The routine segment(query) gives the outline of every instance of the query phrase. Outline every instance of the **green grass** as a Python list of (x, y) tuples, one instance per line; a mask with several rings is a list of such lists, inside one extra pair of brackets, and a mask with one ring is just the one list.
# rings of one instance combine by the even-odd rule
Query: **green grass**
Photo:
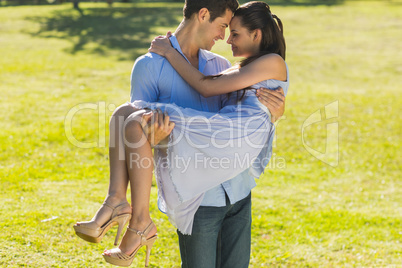
[[(286, 1), (281, 5), (274, 5), (272, 9), (284, 22), (291, 85), (287, 99), (285, 117), (278, 124), (273, 163), (253, 191), (253, 218), (251, 267), (402, 267), (402, 245), (401, 120), (401, 100), (399, 91), (402, 84), (401, 49), (402, 6), (397, 1), (329, 1), (326, 6), (322, 0), (306, 4), (301, 1)], [(75, 237), (72, 226), (77, 220), (90, 219), (104, 199), (108, 185), (107, 124), (112, 108), (128, 100), (130, 71), (136, 57), (146, 52), (152, 37), (174, 29), (181, 19), (181, 3), (116, 4), (109, 10), (104, 3), (82, 3), (83, 17), (70, 5), (0, 7), (0, 106), (1, 152), (0, 156), (1, 200), (0, 265), (6, 267), (109, 267), (100, 255), (103, 249), (112, 247), (115, 230), (109, 232), (100, 244), (89, 244)], [(307, 152), (303, 144), (302, 127), (309, 116), (337, 100), (340, 116), (327, 122), (338, 123), (339, 145), (339, 164), (334, 167), (322, 162)], [(151, 267), (180, 267), (180, 258), (175, 230), (164, 215), (156, 209), (156, 188), (152, 187), (152, 216), (159, 229), (160, 238), (153, 249)], [(97, 142), (99, 147), (87, 149), (79, 148), (70, 143), (65, 133), (65, 117), (72, 108), (81, 103), (95, 103), (101, 108), (82, 110), (72, 121), (72, 134), (80, 142)], [(322, 121), (305, 128), (304, 143), (318, 151), (325, 151), (326, 124)], [(227, 44), (219, 41), (214, 50), (234, 62)], [(143, 265), (144, 251), (132, 266)]]

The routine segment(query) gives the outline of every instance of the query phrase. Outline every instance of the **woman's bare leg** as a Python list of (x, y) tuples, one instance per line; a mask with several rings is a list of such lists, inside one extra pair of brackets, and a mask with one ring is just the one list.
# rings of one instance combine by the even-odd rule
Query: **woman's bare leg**
[(126, 196), (129, 180), (128, 178), (127, 167), (125, 156), (125, 150), (123, 138), (123, 132), (124, 122), (130, 114), (136, 111), (132, 106), (128, 104), (124, 104), (116, 109), (111, 118), (110, 123), (110, 130), (109, 155), (110, 173), (110, 177), (108, 193), (106, 199), (108, 201), (115, 204), (121, 203), (122, 201), (126, 201)]
[[(115, 110), (111, 118), (109, 128), (110, 128), (109, 151), (110, 176), (109, 183), (109, 187), (105, 202), (114, 207), (127, 201), (126, 196), (129, 181), (125, 156), (125, 148), (123, 138), (123, 130), (124, 122), (128, 116), (137, 110), (128, 104), (123, 104)], [(112, 211), (109, 207), (102, 206), (97, 212), (89, 224), (88, 228), (94, 227), (95, 228), (102, 225), (110, 219)], [(127, 207), (120, 212), (127, 213), (131, 212), (131, 208)]]
[[(149, 210), (150, 194), (152, 183), (153, 168), (154, 168), (153, 162), (152, 149), (150, 144), (144, 134), (140, 123), (141, 117), (144, 111), (139, 111), (130, 115), (127, 119), (124, 126), (125, 140), (126, 168), (131, 187), (131, 193), (132, 215), (130, 222), (130, 227), (139, 231), (143, 231), (148, 226), (151, 221)], [(140, 236), (130, 232), (126, 232), (119, 247), (121, 251), (127, 254), (131, 254), (140, 244)], [(157, 232), (156, 227), (148, 233), (150, 238), (152, 236)], [(104, 254), (110, 255), (110, 251), (106, 250)]]

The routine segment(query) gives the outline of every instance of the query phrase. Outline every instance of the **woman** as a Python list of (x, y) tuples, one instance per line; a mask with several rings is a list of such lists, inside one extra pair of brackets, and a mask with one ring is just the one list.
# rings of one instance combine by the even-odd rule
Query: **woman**
[[(287, 93), (288, 83), (288, 75), (285, 60), (285, 45), (281, 20), (271, 13), (268, 5), (262, 2), (251, 2), (240, 7), (235, 13), (230, 25), (231, 34), (227, 42), (232, 45), (233, 56), (246, 58), (240, 65), (230, 69), (215, 77), (205, 77), (170, 46), (168, 39), (160, 38), (153, 41), (150, 51), (166, 57), (179, 74), (195, 89), (205, 96), (219, 95), (247, 88), (239, 94), (231, 94), (228, 98), (225, 107), (217, 114), (197, 111), (178, 107), (172, 104), (149, 103), (137, 101), (129, 105), (123, 105), (114, 113), (115, 117), (129, 109), (137, 111), (126, 120), (127, 124), (134, 124), (136, 128), (131, 128), (129, 135), (136, 143), (135, 152), (143, 158), (152, 159), (151, 148), (147, 142), (142, 142), (145, 138), (139, 122), (145, 108), (164, 110), (176, 125), (171, 133), (167, 152), (170, 174), (160, 174), (156, 167), (156, 177), (163, 182), (163, 190), (169, 193), (161, 197), (165, 203), (166, 211), (172, 223), (184, 234), (191, 234), (192, 220), (205, 192), (249, 168), (255, 177), (259, 177), (267, 163), (270, 145), (272, 141), (274, 129), (269, 117), (269, 111), (260, 104), (254, 91), (247, 87), (259, 88), (260, 87), (273, 88), (282, 87)], [(113, 264), (126, 266), (130, 265), (139, 248), (144, 245), (148, 247), (146, 262), (148, 262), (150, 248), (156, 238), (156, 229), (149, 216), (149, 195), (152, 177), (152, 165), (147, 167), (141, 166), (136, 171), (140, 185), (131, 185), (133, 213), (143, 213), (144, 217), (138, 225), (147, 226), (142, 229), (132, 225), (127, 230), (139, 236), (136, 242), (125, 238), (129, 233), (125, 234), (119, 248), (105, 251), (103, 255), (107, 261)], [(116, 206), (105, 203), (91, 222), (77, 223), (75, 227), (77, 235), (91, 242), (98, 242), (113, 224), (119, 223), (117, 240), (123, 226), (130, 216), (129, 206), (124, 197), (123, 202)], [(217, 159), (228, 156), (228, 168), (206, 169), (200, 174), (199, 169), (194, 168), (197, 161), (194, 156), (199, 151), (208, 157), (217, 155)], [(235, 155), (249, 153), (251, 161), (247, 166), (233, 166)], [(192, 161), (189, 169), (175, 168), (173, 161), (178, 157)], [(112, 149), (110, 153), (111, 173), (116, 155)], [(216, 146), (209, 148), (204, 145), (213, 138)], [(112, 216), (105, 212), (106, 208), (113, 209)], [(117, 135), (121, 129), (117, 129), (110, 135)], [(110, 185), (109, 192), (113, 192), (112, 188), (120, 185)], [(128, 251), (128, 243), (134, 244)], [(219, 131), (227, 128), (229, 132)], [(235, 145), (229, 143), (236, 140)], [(248, 143), (246, 139), (253, 142)]]

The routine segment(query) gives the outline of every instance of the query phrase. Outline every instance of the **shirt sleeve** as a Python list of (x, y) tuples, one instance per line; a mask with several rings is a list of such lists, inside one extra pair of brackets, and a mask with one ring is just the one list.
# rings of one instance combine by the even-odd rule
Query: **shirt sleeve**
[(154, 64), (153, 63), (151, 54), (147, 54), (137, 59), (134, 64), (131, 75), (131, 88), (130, 101), (141, 100), (149, 102), (157, 102), (159, 95), (159, 91), (156, 78), (158, 77), (155, 72)]

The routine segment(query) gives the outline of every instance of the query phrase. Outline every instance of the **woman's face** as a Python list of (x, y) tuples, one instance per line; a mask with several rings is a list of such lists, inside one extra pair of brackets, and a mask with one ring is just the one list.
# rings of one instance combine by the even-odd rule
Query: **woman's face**
[(255, 55), (259, 52), (260, 40), (255, 38), (255, 31), (251, 32), (246, 28), (241, 25), (241, 18), (234, 16), (230, 23), (230, 35), (227, 41), (227, 43), (231, 45), (232, 51), (234, 57), (249, 57)]

